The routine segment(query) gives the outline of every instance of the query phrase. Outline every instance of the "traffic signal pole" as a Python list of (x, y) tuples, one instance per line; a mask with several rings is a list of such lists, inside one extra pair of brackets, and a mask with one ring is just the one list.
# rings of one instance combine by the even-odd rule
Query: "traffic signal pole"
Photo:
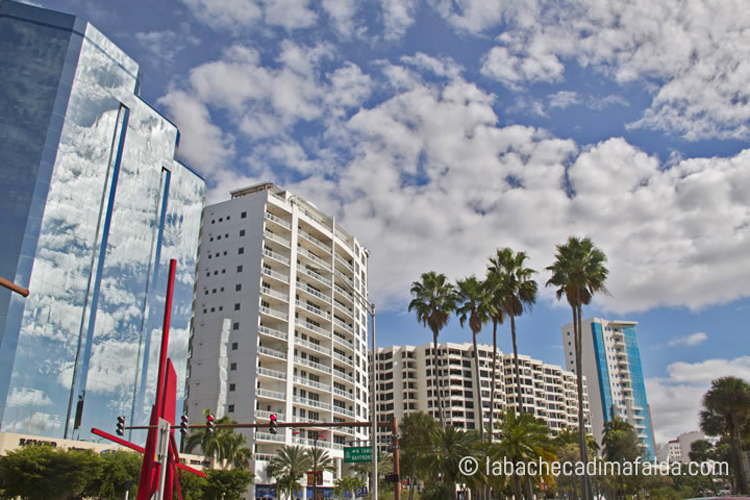
[(400, 464), (399, 438), (398, 431), (398, 421), (395, 416), (392, 421), (392, 436), (393, 458), (393, 464), (394, 474), (397, 476), (398, 480), (394, 485), (394, 500), (401, 500), (401, 487)]

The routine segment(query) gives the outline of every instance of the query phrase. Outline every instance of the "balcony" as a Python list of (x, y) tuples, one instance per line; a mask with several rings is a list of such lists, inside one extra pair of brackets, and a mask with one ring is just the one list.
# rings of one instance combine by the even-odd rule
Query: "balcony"
[(336, 309), (337, 310), (342, 312), (346, 314), (352, 319), (354, 318), (354, 312), (353, 310), (337, 300), (334, 299), (334, 305)]
[(307, 341), (297, 337), (295, 337), (295, 344), (315, 351), (323, 354), (329, 356), (331, 355), (331, 350), (314, 343)]
[(263, 306), (259, 307), (260, 312), (269, 316), (286, 321), (287, 321), (288, 317), (287, 313), (269, 307)]
[(259, 326), (258, 331), (261, 334), (270, 336), (279, 339), (286, 341), (288, 337), (287, 333), (282, 331), (266, 327), (267, 326)]
[(270, 415), (272, 414), (276, 415), (277, 419), (284, 422), (285, 416), (284, 412), (277, 412), (262, 410), (255, 410), (256, 419), (263, 419), (270, 420)]
[(258, 346), (258, 352), (261, 354), (273, 357), (279, 359), (286, 360), (288, 355), (284, 352), (262, 346)]
[(354, 383), (354, 378), (344, 373), (337, 370), (333, 370), (333, 374), (337, 377), (338, 377), (351, 383)]
[(299, 228), (298, 232), (299, 236), (308, 241), (317, 247), (325, 251), (329, 254), (331, 254), (332, 250), (330, 246), (324, 243), (309, 233)]
[(309, 294), (329, 304), (331, 303), (331, 298), (314, 289), (306, 284), (297, 282), (297, 289)]
[(354, 418), (354, 412), (337, 406), (333, 404), (333, 408), (334, 412), (342, 414), (351, 418)]
[(264, 248), (262, 253), (266, 256), (270, 257), (286, 265), (290, 265), (290, 259), (287, 257), (283, 255), (268, 249)]
[(264, 233), (265, 238), (269, 240), (277, 243), (288, 248), (291, 248), (291, 241), (267, 230), (265, 230)]
[(274, 290), (267, 286), (263, 286), (261, 289), (261, 293), (265, 294), (265, 295), (279, 299), (285, 302), (289, 302), (289, 296), (281, 292)]
[(330, 374), (332, 370), (331, 368), (318, 363), (307, 360), (297, 356), (294, 356), (294, 363), (301, 365), (311, 368), (315, 369), (324, 373)]
[[(266, 461), (270, 462), (276, 458), (276, 454), (257, 453), (253, 453), (253, 459), (256, 461)], [(258, 433), (256, 431), (256, 439)]]
[(282, 380), (286, 380), (287, 376), (286, 373), (274, 370), (272, 370), (262, 367), (258, 367), (258, 374), (264, 376)]
[(354, 269), (352, 265), (350, 264), (343, 258), (338, 254), (336, 252), (335, 257), (336, 262), (341, 264), (347, 269), (353, 273), (354, 273)]
[(350, 366), (354, 366), (354, 361), (349, 358), (334, 351), (333, 350), (332, 356), (336, 359), (345, 363)]
[(302, 404), (305, 405), (316, 408), (330, 411), (332, 409), (330, 404), (298, 396), (294, 396), (293, 399), (294, 403)]
[(294, 376), (293, 381), (298, 384), (328, 392), (330, 391), (331, 387), (330, 385), (317, 382), (305, 377)]
[(290, 283), (289, 282), (289, 276), (266, 267), (262, 267), (262, 273), (286, 284)]
[(281, 442), (281, 443), (285, 442), (285, 438), (283, 434), (272, 434), (264, 432), (260, 432), (256, 431), (255, 434), (255, 441), (266, 441)]
[(350, 399), (355, 399), (353, 395), (347, 391), (342, 390), (335, 387), (333, 389), (333, 393), (339, 396), (344, 397)]
[(338, 335), (339, 334), (334, 334), (333, 339), (337, 342), (343, 345), (353, 351), (354, 351), (354, 347), (353, 343)]
[(354, 284), (352, 280), (341, 272), (337, 270), (335, 270), (335, 276), (341, 279), (348, 285), (353, 289), (354, 289)]
[(257, 388), (257, 396), (260, 397), (280, 400), (285, 402), (286, 396), (284, 393), (265, 389)]
[(327, 330), (308, 322), (300, 320), (301, 319), (296, 319), (295, 322), (296, 325), (302, 327), (319, 334), (324, 336), (330, 338), (331, 334), (330, 330)]
[(332, 317), (330, 313), (321, 309), (313, 304), (302, 301), (297, 299), (296, 304), (297, 306), (322, 318), (330, 322)]
[(301, 272), (315, 279), (330, 288), (332, 285), (331, 281), (323, 276), (312, 270), (308, 268), (303, 268), (305, 269), (300, 269), (300, 273)]
[(308, 250), (302, 247), (298, 247), (298, 254), (299, 254), (325, 269), (331, 272), (331, 266), (330, 262), (328, 262), (318, 257)]
[(283, 227), (288, 230), (291, 230), (292, 226), (291, 223), (284, 220), (268, 212), (265, 213), (265, 218), (270, 221), (271, 221), (280, 226)]
[(334, 323), (345, 330), (346, 331), (352, 334), (354, 334), (354, 329), (343, 321), (335, 317), (334, 316), (333, 321)]

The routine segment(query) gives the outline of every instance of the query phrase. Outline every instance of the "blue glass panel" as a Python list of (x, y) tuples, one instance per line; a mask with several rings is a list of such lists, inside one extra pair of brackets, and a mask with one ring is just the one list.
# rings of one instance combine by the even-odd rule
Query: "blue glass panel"
[(607, 362), (606, 347), (604, 342), (602, 326), (601, 324), (594, 322), (591, 325), (595, 353), (602, 405), (602, 409), (604, 417), (604, 422), (608, 422), (611, 418), (612, 414), (612, 405), (613, 403)]
[(634, 404), (643, 410), (640, 414), (644, 416), (642, 422), (645, 427), (646, 441), (646, 453), (652, 461), (655, 457), (655, 442), (648, 416), (648, 404), (639, 350), (637, 341), (635, 328), (631, 325), (623, 325), (623, 332), (625, 337), (626, 351), (633, 390)]

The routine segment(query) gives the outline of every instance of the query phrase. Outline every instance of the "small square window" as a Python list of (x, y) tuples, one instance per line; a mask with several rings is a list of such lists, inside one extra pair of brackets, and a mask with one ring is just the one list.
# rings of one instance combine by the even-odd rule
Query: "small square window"
[(238, 254), (244, 254), (244, 247), (240, 247), (238, 251)]
[[(217, 237), (217, 241), (220, 240), (221, 240), (221, 235), (220, 235)], [(213, 241), (213, 239), (210, 240)]]
[(218, 271), (214, 271), (214, 275), (218, 275)]
[(206, 314), (207, 313), (207, 309), (203, 309), (203, 313)]
[(227, 269), (222, 269), (222, 274), (225, 274), (226, 270)]
[(239, 265), (241, 266), (237, 266), (237, 273), (239, 273), (243, 271), (243, 266)]
[(210, 242), (213, 242), (214, 240), (213, 236), (211, 239), (210, 237)]
[(226, 238), (230, 237), (229, 236), (228, 232), (227, 235), (226, 233), (224, 237)]
[(242, 285), (240, 284), (236, 284), (235, 291), (241, 291), (242, 287)]
[(206, 274), (207, 277), (210, 277), (210, 272), (209, 270)]
[(236, 407), (232, 404), (231, 404), (229, 405), (228, 406), (228, 413), (233, 413), (235, 408)]
[(243, 219), (247, 217), (247, 212), (242, 212), (241, 214), (241, 218), (243, 218)]
[(205, 295), (208, 295), (209, 294), (208, 290), (205, 290)]
[(231, 344), (231, 350), (238, 350), (238, 343), (236, 342)]
[(223, 218), (219, 218), (219, 222), (222, 222), (223, 220)]
[(232, 383), (230, 384), (229, 385), (229, 391), (232, 392), (236, 390), (236, 384)]
[(211, 312), (215, 312), (215, 308), (213, 306), (210, 310)]
[(215, 220), (213, 220), (212, 219), (211, 224), (214, 224), (215, 222)]
[(230, 364), (230, 371), (235, 371), (237, 368), (237, 363), (235, 362)]
[(224, 292), (224, 287), (221, 287), (220, 290), (220, 292)]
[(246, 233), (246, 231), (244, 230), (240, 230), (239, 235), (240, 237), (244, 237)]
[(227, 255), (227, 251), (224, 251), (223, 254), (225, 257)]
[(240, 303), (236, 303), (235, 305), (234, 303), (234, 310), (236, 311), (240, 310)]
[(208, 259), (211, 259), (212, 257), (212, 256), (210, 253), (208, 256)]
[(212, 292), (214, 295), (217, 291), (217, 289), (213, 289)]
[(223, 311), (223, 306), (219, 306), (218, 310), (221, 311)]
[(240, 326), (239, 322), (235, 322), (234, 324), (233, 322), (233, 330), (239, 330), (239, 324)]

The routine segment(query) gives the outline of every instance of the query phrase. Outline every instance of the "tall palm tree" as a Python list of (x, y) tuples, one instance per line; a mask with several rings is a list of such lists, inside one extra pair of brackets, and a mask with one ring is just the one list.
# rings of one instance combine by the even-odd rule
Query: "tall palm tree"
[(345, 498), (345, 493), (348, 492), (350, 493), (350, 498), (354, 498), (355, 489), (360, 487), (364, 485), (364, 483), (360, 478), (356, 477), (341, 477), (334, 482), (334, 486), (333, 491), (336, 496), (341, 499)]
[(220, 438), (220, 447), (219, 456), (225, 467), (230, 466), (241, 469), (247, 469), (252, 458), (252, 451), (246, 446), (247, 442), (247, 438), (242, 434), (236, 431), (232, 431), (224, 434)]
[[(306, 451), (306, 455), (309, 459), (313, 470), (316, 475), (318, 471), (324, 471), (335, 472), (336, 469), (333, 460), (325, 450), (316, 446), (307, 450)], [(313, 499), (317, 498), (317, 476), (313, 483)]]
[(721, 430), (730, 437), (736, 479), (740, 495), (749, 495), (748, 479), (743, 466), (742, 437), (742, 431), (750, 422), (750, 383), (736, 377), (728, 376), (713, 380), (709, 391), (703, 396), (702, 403), (705, 409), (701, 414), (701, 427), (706, 432), (715, 435), (717, 430)]
[[(543, 420), (536, 418), (530, 413), (517, 414), (514, 408), (509, 408), (505, 413), (499, 427), (502, 439), (491, 446), (491, 452), (497, 460), (504, 458), (517, 464), (522, 462), (526, 463), (535, 462), (539, 460), (551, 462), (556, 459), (555, 451), (556, 447), (550, 435), (550, 430)], [(512, 478), (515, 498), (522, 499), (522, 478), (516, 473), (515, 466)], [(529, 498), (533, 498), (532, 492), (528, 490), (527, 494)]]
[(490, 406), (491, 408), (489, 426), (490, 430), (489, 437), (489, 441), (492, 442), (494, 437), (494, 429), (495, 393), (497, 374), (497, 326), (504, 324), (506, 313), (502, 306), (502, 296), (503, 270), (490, 259), (486, 275), (485, 285), (488, 289), (489, 297), (491, 301), (490, 314), (490, 318), (493, 324), (493, 336), (492, 377), (490, 397)]
[(400, 458), (409, 474), (409, 500), (413, 500), (414, 495), (417, 472), (421, 467), (431, 468), (431, 445), (430, 436), (437, 426), (435, 419), (425, 412), (420, 411), (413, 413), (407, 414), (399, 425), (399, 429), (401, 437), (399, 443), (401, 450)]
[(441, 426), (445, 425), (443, 414), (442, 400), (438, 376), (438, 360), (437, 343), (440, 330), (446, 326), (455, 308), (456, 302), (456, 292), (454, 287), (448, 280), (444, 274), (440, 274), (430, 271), (421, 275), (421, 282), (413, 282), (410, 290), (413, 297), (408, 307), (409, 312), (415, 310), (419, 321), (425, 326), (429, 327), (433, 335), (433, 390), (437, 395), (438, 415)]
[(483, 406), (479, 368), (479, 359), (477, 343), (477, 336), (485, 323), (489, 321), (492, 307), (491, 298), (488, 288), (473, 275), (457, 282), (457, 306), (456, 313), (459, 317), (459, 321), (462, 328), (468, 322), (472, 335), (474, 355), (474, 369), (475, 373), (477, 400), (478, 407), (476, 412), (479, 416), (478, 422), (480, 441), (484, 442), (484, 429)]
[[(184, 451), (189, 454), (196, 448), (200, 448), (204, 456), (221, 461), (223, 460), (222, 453), (222, 442), (227, 434), (231, 433), (231, 429), (225, 428), (216, 428), (213, 432), (205, 428), (197, 428), (192, 431), (185, 441), (184, 446)], [(214, 422), (217, 424), (226, 424), (232, 422), (230, 416), (224, 416)], [(204, 416), (210, 414), (212, 410), (204, 409)]]
[[(596, 293), (607, 293), (605, 283), (608, 273), (605, 264), (607, 260), (606, 255), (587, 238), (570, 237), (565, 244), (557, 245), (556, 259), (553, 265), (546, 268), (553, 274), (545, 286), (557, 286), (556, 295), (558, 300), (565, 296), (572, 310), (573, 317), (574, 343), (576, 355), (576, 369), (578, 397), (579, 448), (585, 471), (588, 460), (583, 404), (582, 341), (582, 306), (589, 304)], [(583, 500), (590, 500), (594, 496), (591, 480), (588, 474), (583, 474)]]
[(525, 252), (515, 252), (508, 247), (497, 250), (495, 257), (490, 258), (490, 267), (500, 269), (498, 277), (497, 289), (498, 298), (505, 314), (510, 318), (510, 322), (516, 378), (517, 404), (519, 412), (524, 412), (523, 399), (521, 391), (521, 373), (519, 365), (515, 319), (531, 308), (535, 302), (538, 289), (538, 284), (531, 278), (536, 271), (524, 265), (528, 257)]
[(435, 429), (431, 435), (433, 454), (434, 471), (439, 474), (443, 484), (450, 486), (452, 500), (457, 500), (455, 483), (477, 480), (477, 475), (466, 477), (460, 474), (459, 462), (463, 458), (473, 454), (478, 442), (478, 435), (474, 432), (467, 432), (452, 425)]
[(267, 475), (275, 479), (277, 493), (281, 499), (282, 493), (287, 493), (290, 500), (292, 499), (295, 492), (301, 490), (302, 487), (299, 482), (310, 468), (311, 462), (305, 450), (300, 446), (283, 446), (277, 451), (276, 456), (272, 459), (267, 468)]

